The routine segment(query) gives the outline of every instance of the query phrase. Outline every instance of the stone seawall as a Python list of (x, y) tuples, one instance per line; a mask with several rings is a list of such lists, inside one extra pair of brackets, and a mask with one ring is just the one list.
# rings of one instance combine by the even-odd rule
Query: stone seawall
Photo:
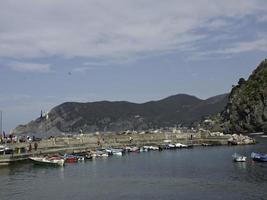
[[(103, 147), (121, 147), (135, 145), (135, 146), (152, 145), (163, 145), (169, 143), (180, 143), (187, 144), (200, 145), (204, 143), (215, 145), (226, 145), (231, 138), (231, 135), (212, 136), (195, 133), (186, 133), (182, 134), (166, 133), (147, 133), (145, 134), (130, 134), (126, 135), (112, 134), (100, 134), (102, 135), (88, 134), (76, 135), (69, 137), (57, 137), (49, 139), (42, 140), (38, 142), (38, 149), (49, 149), (53, 148), (74, 147), (87, 147), (93, 149)], [(24, 147), (28, 149), (29, 143), (18, 143), (16, 144), (10, 144), (14, 148), (19, 148)]]

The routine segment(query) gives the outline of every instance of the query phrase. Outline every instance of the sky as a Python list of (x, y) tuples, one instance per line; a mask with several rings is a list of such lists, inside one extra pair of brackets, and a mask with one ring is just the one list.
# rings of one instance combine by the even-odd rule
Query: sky
[(0, 0), (0, 109), (3, 113), (3, 128), (8, 132), (19, 124), (24, 124), (36, 118), (40, 115), (41, 110), (48, 111), (57, 105), (67, 101), (89, 102), (104, 100), (124, 100), (138, 103), (161, 99), (174, 94), (184, 93), (196, 96), (202, 99), (229, 92), (241, 77), (247, 78), (260, 62), (267, 57), (267, 0), (261, 0), (164, 0), (38, 0)]

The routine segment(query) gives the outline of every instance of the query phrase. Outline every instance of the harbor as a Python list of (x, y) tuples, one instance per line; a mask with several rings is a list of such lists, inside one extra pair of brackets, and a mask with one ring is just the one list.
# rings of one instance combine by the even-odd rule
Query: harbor
[(163, 149), (170, 148), (176, 144), (184, 145), (188, 147), (203, 146), (232, 145), (255, 144), (256, 140), (247, 136), (234, 134), (232, 135), (228, 134), (204, 132), (200, 133), (186, 132), (188, 133), (138, 133), (116, 134), (112, 133), (100, 134), (85, 134), (51, 137), (48, 139), (43, 139), (39, 141), (33, 141), (17, 142), (11, 141), (5, 145), (12, 151), (9, 153), (1, 153), (6, 155), (0, 155), (0, 165), (7, 165), (15, 163), (19, 161), (26, 160), (30, 157), (35, 156), (58, 154), (85, 153), (91, 154), (99, 149), (114, 148), (126, 149), (128, 147), (135, 147), (140, 148), (146, 146), (152, 146)]
[[(55, 167), (35, 165), (29, 161), (22, 162), (9, 166), (1, 167), (0, 174), (1, 200), (31, 200), (38, 199), (43, 200), (51, 198), (61, 200), (69, 198), (76, 200), (97, 199), (101, 200), (108, 199), (127, 199), (131, 200), (138, 199), (182, 199), (186, 200), (199, 199), (227, 199), (231, 200), (238, 199), (249, 199), (247, 200), (260, 199), (267, 195), (266, 190), (267, 177), (266, 176), (266, 163), (254, 162), (250, 157), (250, 152), (266, 152), (266, 146), (267, 142), (265, 138), (256, 137), (258, 143), (254, 145), (224, 145), (208, 147), (201, 146), (197, 146), (193, 148), (185, 148), (174, 150), (153, 151), (134, 153), (126, 153), (122, 156), (115, 156), (103, 157), (75, 163), (66, 163), (64, 167)], [(247, 162), (233, 162), (231, 157), (234, 151), (248, 157)]]

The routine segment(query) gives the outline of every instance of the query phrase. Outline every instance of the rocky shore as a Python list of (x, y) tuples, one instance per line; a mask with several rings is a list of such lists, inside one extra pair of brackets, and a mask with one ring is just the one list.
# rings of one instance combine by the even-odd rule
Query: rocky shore
[(240, 145), (255, 144), (256, 142), (256, 140), (248, 136), (246, 136), (241, 134), (237, 135), (239, 134), (237, 134), (230, 135), (230, 138), (228, 140), (229, 143), (235, 145)]

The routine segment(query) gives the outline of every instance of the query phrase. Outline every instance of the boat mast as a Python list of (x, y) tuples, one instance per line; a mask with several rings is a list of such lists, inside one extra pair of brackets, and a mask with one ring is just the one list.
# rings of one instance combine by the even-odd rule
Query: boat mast
[(0, 110), (0, 129), (1, 137), (3, 133), (2, 128), (3, 128), (2, 125), (2, 110)]

